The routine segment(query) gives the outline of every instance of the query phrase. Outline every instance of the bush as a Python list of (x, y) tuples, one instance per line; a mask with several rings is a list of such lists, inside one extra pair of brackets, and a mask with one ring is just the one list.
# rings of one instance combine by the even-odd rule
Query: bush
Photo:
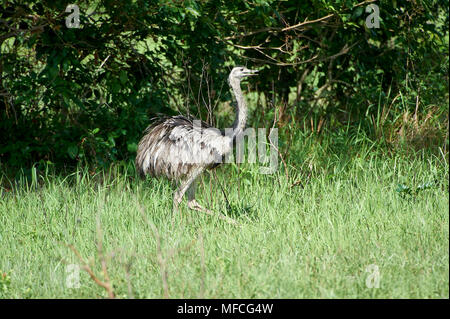
[(0, 111), (0, 163), (13, 167), (29, 166), (39, 161), (71, 166), (80, 163), (107, 166), (110, 162), (134, 157), (137, 143), (150, 118), (159, 113), (192, 113), (213, 123), (215, 106), (231, 99), (225, 82), (230, 67), (236, 64), (247, 64), (260, 69), (260, 76), (252, 82), (251, 91), (257, 92), (258, 116), (251, 117), (255, 125), (269, 125), (275, 113), (282, 115), (279, 124), (296, 123), (315, 118), (332, 127), (364, 122), (363, 129), (369, 130), (385, 105), (385, 118), (393, 123), (405, 112), (414, 113), (418, 97), (423, 111), (434, 105), (444, 120), (448, 118), (448, 1), (424, 1), (380, 4), (380, 28), (366, 28), (366, 4), (351, 0), (327, 2), (322, 0), (298, 1), (204, 1), (164, 2), (139, 0), (79, 2), (81, 28), (66, 28), (66, 1), (23, 1), (13, 0), (1, 3), (0, 20)]

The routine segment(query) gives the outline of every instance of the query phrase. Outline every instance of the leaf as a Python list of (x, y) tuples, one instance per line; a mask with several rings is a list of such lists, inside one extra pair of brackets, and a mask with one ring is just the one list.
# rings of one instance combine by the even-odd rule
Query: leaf
[(121, 70), (119, 76), (120, 81), (122, 84), (126, 84), (128, 82), (128, 78), (127, 73), (123, 70)]
[(67, 148), (67, 152), (70, 158), (75, 159), (78, 153), (78, 149), (77, 145), (73, 144), (71, 145)]
[(200, 13), (196, 10), (191, 7), (187, 7), (186, 9), (186, 13), (187, 12), (191, 14), (196, 17), (199, 17), (200, 15)]
[(112, 79), (109, 83), (110, 88), (111, 92), (112, 93), (116, 93), (120, 92), (121, 88), (119, 81), (115, 80), (117, 79)]
[(364, 11), (363, 7), (358, 7), (354, 12), (353, 14), (353, 18), (357, 18), (361, 16)]
[(138, 149), (137, 143), (133, 142), (132, 143), (128, 143), (127, 146), (128, 151), (132, 153), (137, 152), (137, 147)]
[(400, 184), (397, 185), (396, 192), (400, 193), (404, 193), (409, 194), (411, 193), (411, 188), (403, 184), (398, 183)]
[(110, 147), (114, 147), (115, 145), (115, 140), (112, 134), (108, 134), (108, 142)]
[(435, 184), (431, 181), (432, 182), (427, 182), (419, 185), (417, 188), (417, 190), (422, 190), (431, 189), (434, 185)]

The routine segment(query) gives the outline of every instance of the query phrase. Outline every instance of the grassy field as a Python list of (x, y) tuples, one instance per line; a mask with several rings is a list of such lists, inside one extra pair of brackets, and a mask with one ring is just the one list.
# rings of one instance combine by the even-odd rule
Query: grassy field
[(198, 200), (206, 206), (234, 217), (242, 227), (237, 227), (205, 214), (188, 210), (183, 203), (181, 217), (172, 215), (172, 185), (166, 180), (137, 180), (132, 169), (116, 167), (107, 172), (93, 173), (83, 168), (69, 175), (55, 174), (48, 170), (35, 175), (33, 170), (29, 181), (19, 178), (13, 182), (2, 176), (2, 186), (0, 201), (0, 298), (102, 298), (108, 296), (107, 291), (97, 283), (81, 268), (77, 287), (69, 288), (77, 271), (72, 264), (83, 266), (83, 258), (98, 280), (112, 284), (111, 291), (120, 298), (449, 298), (449, 217), (448, 162), (443, 156), (420, 153), (410, 156), (397, 155), (383, 156), (368, 147), (355, 155), (346, 150), (336, 153), (311, 139), (304, 139), (298, 148), (292, 147), (296, 160), (288, 163), (288, 177), (283, 165), (272, 175), (259, 175), (257, 165), (244, 164), (239, 167), (227, 165), (217, 169), (217, 178), (224, 188), (230, 204), (228, 209), (221, 189), (213, 175), (204, 174), (197, 191)]

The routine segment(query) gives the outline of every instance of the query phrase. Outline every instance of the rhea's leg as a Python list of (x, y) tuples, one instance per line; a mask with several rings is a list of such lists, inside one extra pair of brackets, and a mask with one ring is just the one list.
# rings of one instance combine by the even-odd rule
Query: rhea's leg
[(195, 194), (197, 186), (197, 180), (194, 180), (188, 188), (186, 194), (187, 192), (188, 203), (193, 200), (195, 200)]
[(178, 212), (178, 207), (181, 202), (184, 195), (191, 185), (199, 175), (203, 172), (204, 168), (199, 167), (199, 168), (194, 169), (186, 179), (181, 182), (181, 184), (175, 192), (173, 200), (173, 208), (174, 212)]
[(188, 205), (188, 206), (190, 209), (199, 210), (208, 210), (204, 208), (195, 200), (195, 195), (197, 183), (197, 180), (194, 180), (191, 184), (187, 191)]
[(219, 213), (216, 213), (210, 210), (205, 208), (198, 203), (195, 199), (195, 194), (197, 181), (195, 179), (190, 185), (187, 191), (188, 200), (188, 204), (187, 204), (190, 209), (200, 211), (205, 213), (209, 215), (218, 217), (232, 224), (237, 225), (238, 225), (236, 221), (233, 219)]

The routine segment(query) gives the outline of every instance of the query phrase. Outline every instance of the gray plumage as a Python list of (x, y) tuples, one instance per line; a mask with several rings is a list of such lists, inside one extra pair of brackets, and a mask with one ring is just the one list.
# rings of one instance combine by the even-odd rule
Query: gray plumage
[(232, 143), (231, 137), (223, 135), (221, 131), (211, 127), (206, 123), (202, 121), (194, 122), (194, 119), (179, 115), (172, 117), (162, 117), (157, 119), (146, 129), (145, 134), (139, 143), (138, 152), (136, 159), (136, 166), (141, 176), (149, 174), (155, 177), (164, 176), (173, 180), (177, 180), (189, 174), (195, 166), (202, 166), (208, 168), (221, 161), (223, 156), (227, 154), (231, 151)]
[(226, 155), (232, 151), (233, 140), (244, 131), (247, 117), (247, 109), (244, 97), (241, 90), (240, 83), (241, 79), (246, 76), (255, 75), (257, 71), (251, 70), (244, 67), (234, 67), (229, 76), (228, 80), (236, 99), (236, 118), (233, 125), (232, 130), (222, 131), (210, 126), (204, 122), (180, 115), (171, 117), (161, 117), (155, 120), (146, 130), (139, 144), (135, 163), (137, 171), (143, 176), (149, 174), (154, 177), (164, 176), (172, 180), (182, 181), (174, 197), (174, 210), (178, 207), (185, 192), (188, 191), (188, 206), (192, 209), (210, 212), (199, 205), (195, 200), (195, 180), (204, 170), (218, 165)]

